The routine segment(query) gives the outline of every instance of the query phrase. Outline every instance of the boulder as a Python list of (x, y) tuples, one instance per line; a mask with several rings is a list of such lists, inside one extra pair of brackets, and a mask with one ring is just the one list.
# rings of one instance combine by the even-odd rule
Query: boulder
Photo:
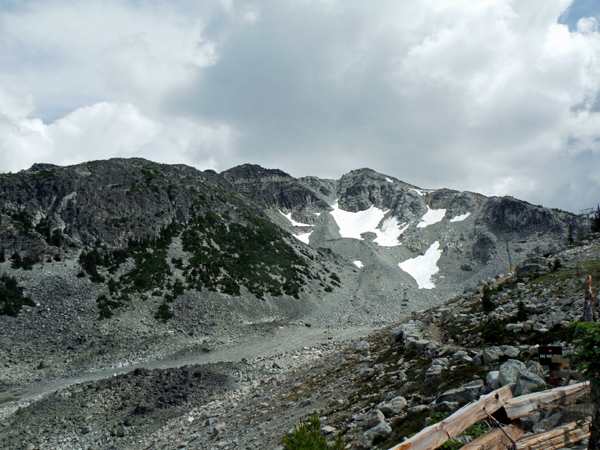
[(495, 390), (501, 387), (499, 379), (499, 371), (491, 371), (487, 374), (486, 378), (486, 382), (489, 387), (493, 390)]
[(513, 346), (507, 345), (505, 345), (501, 347), (504, 354), (505, 355), (511, 358), (515, 358), (520, 354), (520, 350), (517, 348)]
[(365, 429), (370, 429), (376, 426), (380, 423), (385, 422), (385, 417), (383, 413), (379, 410), (374, 410), (363, 418), (363, 425)]
[(369, 348), (370, 346), (370, 344), (366, 341), (362, 340), (356, 344), (355, 349), (356, 352), (361, 352)]
[(436, 398), (436, 403), (449, 402), (468, 403), (478, 398), (479, 396), (479, 392), (484, 383), (480, 379), (457, 388), (446, 391)]
[(523, 394), (527, 394), (531, 388), (544, 384), (544, 380), (536, 374), (529, 371), (520, 371), (517, 376), (516, 381), (515, 391), (515, 395)]
[(499, 367), (499, 379), (501, 386), (514, 385), (516, 381), (518, 374), (522, 371), (526, 371), (526, 365), (519, 361), (514, 359), (510, 359)]
[(562, 416), (561, 412), (556, 412), (546, 419), (542, 420), (533, 426), (532, 431), (535, 433), (537, 433), (548, 430), (552, 428), (557, 425), (560, 420)]
[(503, 354), (502, 349), (499, 347), (488, 347), (483, 350), (483, 355), (482, 355), (484, 363), (486, 364), (490, 364), (493, 362), (498, 360)]
[(392, 417), (397, 415), (403, 410), (407, 407), (407, 402), (405, 398), (400, 396), (394, 398), (388, 402), (384, 402), (376, 407), (387, 417)]
[(469, 364), (473, 363), (473, 359), (469, 356), (467, 352), (463, 350), (459, 350), (452, 355), (452, 359), (455, 363), (460, 364)]
[(372, 447), (375, 439), (387, 437), (392, 431), (391, 427), (385, 422), (382, 422), (370, 429), (363, 434), (362, 441), (363, 445), (368, 448)]
[(532, 414), (531, 415), (520, 418), (521, 423), (525, 432), (528, 432), (532, 430), (533, 426), (537, 424), (541, 419), (541, 413), (537, 412)]
[(451, 413), (456, 410), (458, 406), (458, 402), (453, 402), (443, 401), (441, 402), (436, 404), (433, 408), (434, 412), (447, 413)]

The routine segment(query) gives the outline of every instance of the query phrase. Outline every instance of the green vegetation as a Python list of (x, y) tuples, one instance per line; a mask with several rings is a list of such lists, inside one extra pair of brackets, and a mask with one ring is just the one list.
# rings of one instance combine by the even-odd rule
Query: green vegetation
[(308, 421), (301, 421), (299, 425), (295, 425), (292, 433), (287, 433), (284, 442), (284, 450), (341, 450), (345, 447), (341, 435), (338, 435), (334, 444), (330, 446), (327, 442), (324, 436), (321, 435), (321, 424), (316, 410)]
[(204, 287), (232, 295), (240, 295), (240, 285), (244, 285), (248, 290), (259, 298), (263, 298), (265, 293), (275, 296), (286, 294), (298, 298), (304, 282), (302, 275), (308, 276), (307, 264), (294, 251), (292, 247), (281, 240), (282, 230), (266, 220), (248, 215), (244, 217), (248, 223), (226, 222), (220, 215), (207, 210), (204, 215), (196, 214), (182, 234), (183, 249), (193, 254), (184, 270), (189, 289), (200, 289)]
[(0, 278), (0, 315), (17, 316), (24, 305), (31, 306), (36, 306), (36, 303), (30, 298), (23, 295), (24, 290), (25, 289), (19, 286), (16, 279), (3, 274)]
[(41, 260), (40, 256), (26, 255), (23, 257), (16, 251), (11, 257), (12, 261), (11, 266), (14, 269), (32, 270), (34, 264), (40, 262)]
[(496, 308), (496, 304), (493, 302), (492, 297), (493, 291), (489, 286), (485, 285), (483, 286), (482, 307), (484, 312), (488, 313), (492, 311)]

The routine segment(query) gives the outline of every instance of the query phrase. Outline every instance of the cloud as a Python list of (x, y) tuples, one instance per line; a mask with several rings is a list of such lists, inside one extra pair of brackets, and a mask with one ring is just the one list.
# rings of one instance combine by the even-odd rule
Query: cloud
[(6, 108), (6, 103), (0, 114), (0, 164), (5, 170), (14, 171), (27, 167), (36, 162), (50, 162), (66, 165), (93, 159), (103, 159), (118, 156), (132, 156), (138, 152), (140, 148), (155, 138), (161, 130), (161, 125), (145, 117), (133, 105), (103, 102), (80, 108), (47, 126), (40, 118), (28, 119), (24, 114), (28, 107), (12, 98), (12, 109)]
[[(0, 169), (27, 166), (36, 157), (56, 162), (110, 155), (134, 154), (166, 162), (181, 162), (221, 170), (246, 161), (281, 168), (297, 176), (314, 175), (334, 177), (357, 167), (369, 167), (426, 188), (447, 187), (495, 195), (509, 194), (535, 203), (575, 210), (596, 203), (600, 193), (599, 178), (588, 169), (599, 160), (600, 35), (594, 2), (559, 0), (497, 0), (339, 1), (231, 1), (182, 2), (117, 0), (78, 2), (38, 1), (22, 2), (3, 13), (4, 52), (0, 52), (0, 81), (5, 89), (0, 133), (4, 136)], [(570, 28), (556, 20), (567, 17)], [(19, 154), (3, 154), (16, 147)]]

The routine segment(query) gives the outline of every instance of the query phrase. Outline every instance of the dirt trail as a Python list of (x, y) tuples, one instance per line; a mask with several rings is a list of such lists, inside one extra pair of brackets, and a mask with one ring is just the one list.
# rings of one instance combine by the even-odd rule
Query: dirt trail
[(83, 382), (92, 381), (108, 378), (112, 376), (129, 372), (138, 368), (155, 369), (162, 369), (173, 368), (193, 364), (204, 364), (222, 362), (239, 362), (244, 358), (248, 360), (258, 357), (269, 357), (326, 342), (338, 342), (360, 337), (372, 332), (377, 328), (366, 326), (343, 329), (325, 329), (294, 325), (274, 328), (268, 335), (252, 336), (246, 341), (240, 344), (210, 352), (201, 352), (179, 358), (162, 360), (113, 368), (50, 381), (22, 388), (17, 388), (0, 393), (0, 404), (2, 408), (13, 407), (15, 402), (35, 400), (36, 397)]

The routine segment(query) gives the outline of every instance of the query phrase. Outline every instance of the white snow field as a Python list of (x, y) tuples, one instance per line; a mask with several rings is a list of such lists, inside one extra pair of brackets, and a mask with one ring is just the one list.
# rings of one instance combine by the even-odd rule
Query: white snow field
[(423, 217), (421, 218), (421, 222), (416, 226), (419, 228), (424, 228), (430, 225), (440, 222), (444, 217), (446, 213), (446, 209), (440, 209), (434, 210), (427, 205), (427, 211)]
[(352, 262), (359, 268), (363, 268), (364, 266), (364, 265), (361, 261), (357, 260)]
[(464, 220), (472, 214), (469, 212), (465, 213), (467, 214), (460, 215), (455, 217), (451, 219), (450, 218), (450, 222), (459, 222)]
[(312, 227), (313, 225), (301, 223), (296, 221), (292, 219), (292, 213), (287, 214), (287, 215), (282, 212), (282, 211), (278, 211), (291, 222), (293, 226), (298, 227)]
[(391, 217), (385, 220), (380, 230), (377, 227), (385, 215), (386, 211), (376, 208), (374, 205), (365, 211), (351, 212), (340, 210), (338, 200), (332, 207), (331, 214), (339, 227), (340, 235), (344, 238), (353, 238), (363, 240), (361, 234), (367, 232), (374, 232), (378, 237), (374, 240), (379, 246), (388, 247), (402, 245), (398, 242), (398, 238), (408, 227), (405, 222), (399, 226), (397, 218)]
[(395, 182), (391, 179), (387, 177), (386, 176), (386, 181), (390, 182), (391, 183)]
[(417, 283), (419, 289), (431, 289), (436, 287), (432, 280), (432, 276), (438, 272), (437, 263), (443, 251), (439, 249), (439, 241), (435, 241), (424, 254), (397, 264), (399, 267), (413, 277)]
[(311, 232), (306, 232), (308, 233), (294, 234), (293, 235), (294, 237), (308, 245), (309, 243), (309, 236), (313, 233)]
[(373, 230), (377, 235), (377, 237), (374, 241), (380, 246), (385, 247), (390, 247), (402, 245), (398, 241), (399, 236), (403, 234), (410, 225), (405, 222), (398, 226), (398, 220), (394, 217), (390, 217), (384, 221), (381, 227), (381, 230), (377, 229)]
[(342, 210), (339, 207), (338, 200), (332, 207), (331, 214), (339, 227), (340, 235), (345, 238), (353, 238), (362, 240), (361, 234), (370, 231), (374, 232), (377, 226), (384, 216), (384, 211), (377, 208), (373, 205), (368, 209), (364, 211), (360, 211), (355, 213)]

